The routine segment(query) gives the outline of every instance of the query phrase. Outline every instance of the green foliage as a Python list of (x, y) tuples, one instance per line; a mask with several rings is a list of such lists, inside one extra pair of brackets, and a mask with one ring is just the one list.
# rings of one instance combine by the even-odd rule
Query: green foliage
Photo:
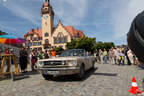
[(66, 48), (69, 49), (75, 49), (76, 43), (78, 41), (75, 40), (73, 40), (69, 43), (67, 43)]
[(113, 42), (98, 42), (97, 41), (96, 46), (97, 51), (98, 49), (102, 49), (103, 51), (104, 47), (107, 51), (108, 50), (115, 46)]
[(61, 47), (56, 47), (54, 50), (56, 51), (56, 55), (60, 55), (64, 49)]
[(0, 35), (6, 35), (7, 33), (0, 30)]
[(81, 38), (78, 38), (80, 39), (72, 40), (69, 44), (68, 42), (66, 46), (67, 48), (68, 49), (85, 49), (86, 51), (93, 52), (95, 51), (96, 45), (95, 47), (96, 42), (96, 38), (92, 38), (85, 37)]

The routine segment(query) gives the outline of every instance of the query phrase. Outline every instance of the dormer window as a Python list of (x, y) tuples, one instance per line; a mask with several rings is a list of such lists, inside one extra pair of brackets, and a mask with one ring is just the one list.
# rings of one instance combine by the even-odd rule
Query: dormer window
[(45, 37), (48, 37), (50, 35), (47, 33), (45, 33)]
[(78, 32), (76, 36), (78, 38), (80, 38), (80, 34)]

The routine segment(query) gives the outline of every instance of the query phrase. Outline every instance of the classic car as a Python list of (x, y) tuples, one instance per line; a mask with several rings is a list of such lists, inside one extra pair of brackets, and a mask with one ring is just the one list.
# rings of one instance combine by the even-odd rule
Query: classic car
[(44, 78), (48, 80), (51, 76), (55, 76), (70, 75), (76, 74), (80, 79), (82, 79), (84, 75), (87, 70), (92, 69), (94, 68), (95, 60), (96, 59), (92, 56), (88, 56), (85, 51), (86, 50), (80, 49), (72, 49), (70, 50), (66, 50), (62, 52), (59, 56), (60, 57), (55, 57), (47, 59), (43, 59), (39, 60), (38, 61), (35, 66), (35, 70), (36, 69), (41, 73)]

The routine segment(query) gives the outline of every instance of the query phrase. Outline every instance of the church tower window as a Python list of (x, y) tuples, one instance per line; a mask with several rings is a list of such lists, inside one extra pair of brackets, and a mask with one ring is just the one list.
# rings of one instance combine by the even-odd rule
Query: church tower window
[(45, 37), (48, 37), (50, 35), (47, 33), (45, 33)]

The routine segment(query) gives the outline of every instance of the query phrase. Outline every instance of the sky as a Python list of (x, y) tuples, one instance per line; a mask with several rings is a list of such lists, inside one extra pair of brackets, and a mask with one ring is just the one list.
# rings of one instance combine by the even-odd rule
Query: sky
[[(123, 44), (127, 44), (126, 38), (127, 38), (126, 34), (128, 33), (131, 23), (135, 16), (142, 11), (143, 11), (144, 8), (143, 3), (144, 5), (144, 0), (51, 0), (51, 4), (55, 13), (55, 18), (54, 25), (56, 26), (59, 20), (61, 20), (64, 26), (70, 25), (74, 26), (77, 30), (82, 30), (86, 36), (91, 37), (95, 37), (97, 42), (98, 41), (109, 42), (113, 42), (117, 45)], [(25, 33), (29, 32), (31, 28), (37, 28), (37, 27), (41, 28), (41, 17), (40, 12), (42, 5), (43, 4), (45, 0), (0, 0), (0, 30), (1, 30), (10, 34), (16, 35), (18, 37), (23, 37)]]

